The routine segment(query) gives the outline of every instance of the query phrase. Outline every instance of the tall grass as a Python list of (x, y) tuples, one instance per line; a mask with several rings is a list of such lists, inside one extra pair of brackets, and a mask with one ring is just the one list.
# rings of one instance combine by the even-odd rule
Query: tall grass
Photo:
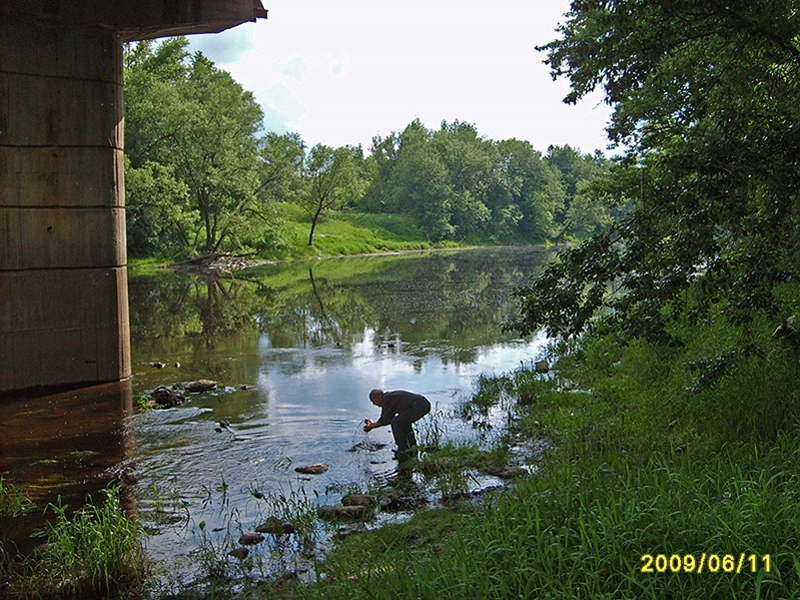
[(103, 490), (104, 502), (100, 505), (90, 502), (70, 516), (68, 506), (58, 503), (47, 508), (56, 516), (52, 523), (47, 524), (43, 532), (44, 542), (14, 573), (6, 574), (9, 580), (7, 592), (9, 597), (22, 599), (51, 598), (82, 598), (105, 597), (125, 589), (132, 589), (140, 584), (146, 574), (147, 560), (142, 544), (142, 534), (138, 525), (125, 515), (120, 504), (119, 489)]
[(2, 477), (0, 477), (0, 518), (11, 518), (16, 517), (31, 509), (33, 506), (32, 502), (28, 499), (20, 488), (8, 482)]
[[(800, 589), (800, 565), (797, 554), (800, 519), (798, 467), (800, 444), (796, 437), (782, 436), (766, 454), (751, 444), (702, 457), (658, 455), (642, 466), (553, 460), (539, 476), (520, 483), (513, 493), (498, 496), (495, 502), (485, 503), (479, 515), (454, 515), (458, 520), (451, 534), (428, 548), (409, 553), (391, 541), (368, 556), (344, 547), (327, 562), (328, 581), (315, 592), (322, 598), (517, 598), (634, 598), (708, 600), (738, 598), (796, 598)], [(695, 571), (703, 553), (721, 558), (747, 556), (742, 573)], [(646, 555), (681, 556), (680, 571), (644, 573), (642, 558)], [(689, 554), (695, 558), (692, 573), (683, 570)], [(763, 556), (770, 554), (769, 573)], [(376, 534), (390, 540), (392, 534)]]
[[(322, 566), (328, 577), (308, 593), (318, 598), (510, 598), (708, 600), (739, 598), (800, 598), (800, 393), (797, 387), (800, 364), (797, 347), (771, 340), (769, 323), (756, 324), (746, 332), (720, 322), (705, 326), (678, 325), (674, 332), (682, 343), (662, 347), (640, 341), (624, 345), (612, 336), (590, 338), (564, 352), (557, 374), (539, 375), (531, 367), (479, 381), (472, 406), (465, 407), (465, 415), (480, 418), (512, 398), (516, 403), (512, 432), (555, 441), (536, 477), (519, 481), (514, 489), (466, 511), (449, 513), (448, 528), (435, 527), (431, 513), (419, 513), (408, 523), (371, 534), (371, 540), (345, 540)], [(731, 353), (732, 343), (746, 336), (752, 348), (746, 353)], [(711, 379), (704, 379), (697, 365), (723, 366)], [(645, 556), (664, 557), (647, 573)]]

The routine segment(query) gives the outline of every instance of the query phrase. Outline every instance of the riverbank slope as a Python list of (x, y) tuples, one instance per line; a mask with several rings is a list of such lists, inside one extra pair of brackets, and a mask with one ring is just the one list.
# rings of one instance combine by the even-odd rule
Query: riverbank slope
[[(233, 270), (254, 264), (272, 261), (415, 251), (434, 249), (511, 244), (530, 244), (535, 242), (516, 237), (501, 239), (477, 236), (466, 237), (457, 241), (432, 242), (413, 222), (412, 217), (405, 215), (341, 211), (321, 222), (316, 229), (312, 245), (307, 244), (311, 219), (297, 206), (288, 202), (275, 206), (278, 225), (270, 238), (249, 239), (243, 250), (232, 255), (226, 253), (221, 261), (223, 267)], [(165, 256), (148, 257), (129, 256), (128, 265), (132, 268), (158, 268), (178, 264), (202, 265), (220, 262), (220, 256), (196, 257), (179, 255)]]

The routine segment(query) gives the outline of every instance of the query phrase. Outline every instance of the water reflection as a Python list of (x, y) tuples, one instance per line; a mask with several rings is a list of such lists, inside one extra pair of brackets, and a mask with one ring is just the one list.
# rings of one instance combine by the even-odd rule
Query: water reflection
[(60, 497), (63, 503), (72, 506), (83, 506), (88, 495), (93, 496), (113, 481), (119, 482), (130, 456), (132, 439), (125, 434), (126, 419), (132, 414), (132, 381), (107, 384), (45, 396), (6, 398), (0, 404), (0, 474), (6, 482), (16, 485), (36, 504), (36, 508), (24, 516), (0, 520), (4, 540), (14, 542), (23, 553), (29, 551), (33, 544), (29, 534), (42, 526), (42, 511), (47, 503), (54, 502)]
[[(198, 548), (212, 544), (224, 556), (241, 531), (251, 530), (271, 514), (270, 493), (317, 503), (336, 502), (345, 489), (367, 489), (391, 481), (396, 474), (389, 428), (362, 433), (363, 418), (378, 418), (366, 395), (371, 388), (407, 389), (427, 395), (435, 410), (420, 422), (422, 443), (430, 431), (453, 437), (472, 435), (472, 431), (449, 415), (460, 399), (468, 395), (478, 374), (505, 372), (537, 357), (546, 340), (519, 340), (499, 330), (510, 309), (509, 293), (540, 265), (544, 254), (532, 249), (504, 249), (275, 264), (223, 278), (206, 278), (168, 271), (141, 275), (133, 274), (129, 283), (134, 374), (133, 380), (36, 398), (4, 398), (0, 406), (0, 477), (22, 488), (37, 503), (37, 510), (23, 518), (0, 520), (0, 530), (24, 552), (31, 548), (30, 533), (41, 525), (41, 508), (58, 498), (76, 508), (111, 482), (124, 482), (129, 510), (135, 510), (151, 534), (147, 550), (156, 559), (188, 558), (187, 573), (198, 566)], [(189, 396), (190, 401), (176, 408), (134, 414), (133, 405), (153, 388), (203, 378), (220, 381), (219, 391)], [(318, 462), (331, 465), (326, 474), (306, 478), (293, 472), (296, 465)], [(252, 551), (266, 553), (276, 550), (265, 545)]]
[[(361, 428), (364, 417), (378, 418), (366, 395), (371, 388), (408, 389), (428, 396), (435, 409), (425, 420), (451, 437), (473, 434), (449, 415), (458, 401), (468, 395), (478, 374), (503, 372), (534, 359), (545, 343), (543, 337), (527, 342), (502, 333), (499, 326), (510, 310), (509, 293), (540, 265), (544, 254), (532, 249), (499, 249), (275, 264), (214, 280), (172, 272), (133, 277), (129, 282), (135, 396), (157, 387), (204, 377), (221, 381), (222, 390), (197, 396), (181, 407), (136, 415), (130, 422), (135, 448), (141, 514), (153, 533), (147, 548), (157, 559), (191, 554), (211, 537), (219, 546), (234, 542), (240, 531), (253, 530), (271, 509), (253, 493), (302, 494), (318, 503), (337, 501), (342, 489), (365, 488), (390, 479), (395, 470), (389, 428), (373, 431), (366, 440)], [(298, 477), (294, 466), (319, 462), (331, 465), (325, 475)], [(354, 447), (372, 447), (385, 444), (380, 450), (348, 452)], [(161, 370), (150, 366), (157, 361), (167, 365)]]

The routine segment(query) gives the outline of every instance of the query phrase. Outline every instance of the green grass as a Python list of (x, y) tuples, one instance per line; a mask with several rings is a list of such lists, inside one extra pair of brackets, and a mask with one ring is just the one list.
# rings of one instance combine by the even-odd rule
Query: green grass
[(6, 482), (4, 478), (0, 476), (0, 518), (13, 518), (19, 516), (33, 508), (32, 502), (28, 499), (20, 488), (10, 483)]
[(309, 247), (310, 218), (298, 206), (286, 203), (278, 206), (278, 211), (283, 221), (284, 245), (262, 253), (261, 258), (283, 259), (292, 258), (306, 258), (414, 250), (434, 247), (408, 217), (397, 215), (355, 213), (344, 211), (334, 214), (318, 223), (313, 239), (313, 244)]
[(99, 505), (92, 502), (70, 515), (68, 507), (60, 504), (51, 505), (47, 508), (55, 517), (54, 521), (47, 524), (43, 533), (44, 541), (31, 556), (21, 560), (21, 564), (13, 565), (6, 563), (4, 577), (7, 581), (5, 592), (9, 598), (31, 599), (44, 598), (78, 598), (105, 597), (138, 587), (146, 574), (147, 560), (142, 544), (142, 534), (137, 524), (125, 515), (121, 507), (118, 488), (104, 490), (105, 501)]
[[(409, 522), (339, 544), (321, 568), (326, 578), (303, 593), (315, 598), (467, 598), (661, 599), (800, 598), (800, 404), (798, 347), (773, 341), (767, 320), (743, 330), (718, 321), (710, 325), (677, 324), (673, 332), (683, 343), (664, 347), (639, 341), (624, 345), (613, 336), (594, 337), (561, 349), (561, 362), (555, 374), (539, 375), (531, 365), (497, 377), (479, 378), (473, 399), (462, 408), (465, 416), (479, 421), (495, 409), (512, 406), (509, 435), (553, 440), (536, 476), (518, 480), (514, 488), (476, 506), (418, 512)], [(471, 448), (445, 446), (441, 456), (432, 455), (424, 466), (434, 478), (443, 466), (469, 466), (476, 455)], [(725, 363), (722, 373), (703, 384), (704, 374), (693, 366)], [(754, 347), (749, 353), (731, 354), (731, 344), (745, 337)], [(652, 572), (644, 572), (646, 555), (652, 556)], [(705, 572), (697, 573), (701, 559)]]
[[(498, 245), (498, 240), (478, 236), (457, 241), (432, 242), (408, 215), (357, 212), (350, 210), (343, 210), (327, 215), (317, 224), (312, 245), (307, 244), (312, 220), (299, 205), (291, 203), (278, 203), (273, 205), (274, 219), (270, 225), (260, 230), (256, 228), (239, 240), (239, 249), (232, 252), (253, 260), (285, 260), (400, 252), (434, 249)], [(129, 257), (128, 266), (135, 272), (161, 268), (189, 258), (188, 251), (174, 256), (138, 257)], [(526, 243), (523, 239), (517, 243)]]
[[(418, 514), (410, 523), (376, 535), (374, 540), (346, 541), (325, 564), (326, 582), (313, 591), (321, 598), (540, 598), (679, 598), (684, 599), (793, 598), (800, 587), (800, 565), (797, 558), (798, 477), (795, 465), (800, 457), (800, 444), (784, 436), (765, 456), (752, 444), (699, 459), (662, 455), (639, 467), (621, 464), (552, 462), (539, 477), (523, 480), (514, 491), (482, 505), (479, 511), (439, 516), (442, 511)], [(721, 557), (746, 555), (748, 561), (741, 573), (683, 572), (684, 556), (693, 555), (696, 569), (703, 553)], [(643, 573), (643, 555), (681, 556), (680, 572)], [(447, 519), (448, 529), (432, 529), (428, 522)], [(408, 541), (415, 531), (425, 544), (416, 545)], [(750, 572), (750, 555), (756, 555), (756, 573)], [(765, 572), (764, 554), (770, 554), (770, 573)]]

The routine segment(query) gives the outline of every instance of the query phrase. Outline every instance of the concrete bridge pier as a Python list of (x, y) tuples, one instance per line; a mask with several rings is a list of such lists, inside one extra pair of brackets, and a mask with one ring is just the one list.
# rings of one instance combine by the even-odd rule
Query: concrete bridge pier
[(99, 27), (68, 25), (19, 17), (0, 26), (0, 391), (55, 385), (118, 380), (130, 376), (123, 165), (122, 45), (116, 32)]
[(21, 389), (116, 381), (131, 374), (127, 287), (123, 165), (123, 84), (122, 42), (191, 33), (217, 32), (267, 15), (259, 0), (0, 0), (0, 394)]

